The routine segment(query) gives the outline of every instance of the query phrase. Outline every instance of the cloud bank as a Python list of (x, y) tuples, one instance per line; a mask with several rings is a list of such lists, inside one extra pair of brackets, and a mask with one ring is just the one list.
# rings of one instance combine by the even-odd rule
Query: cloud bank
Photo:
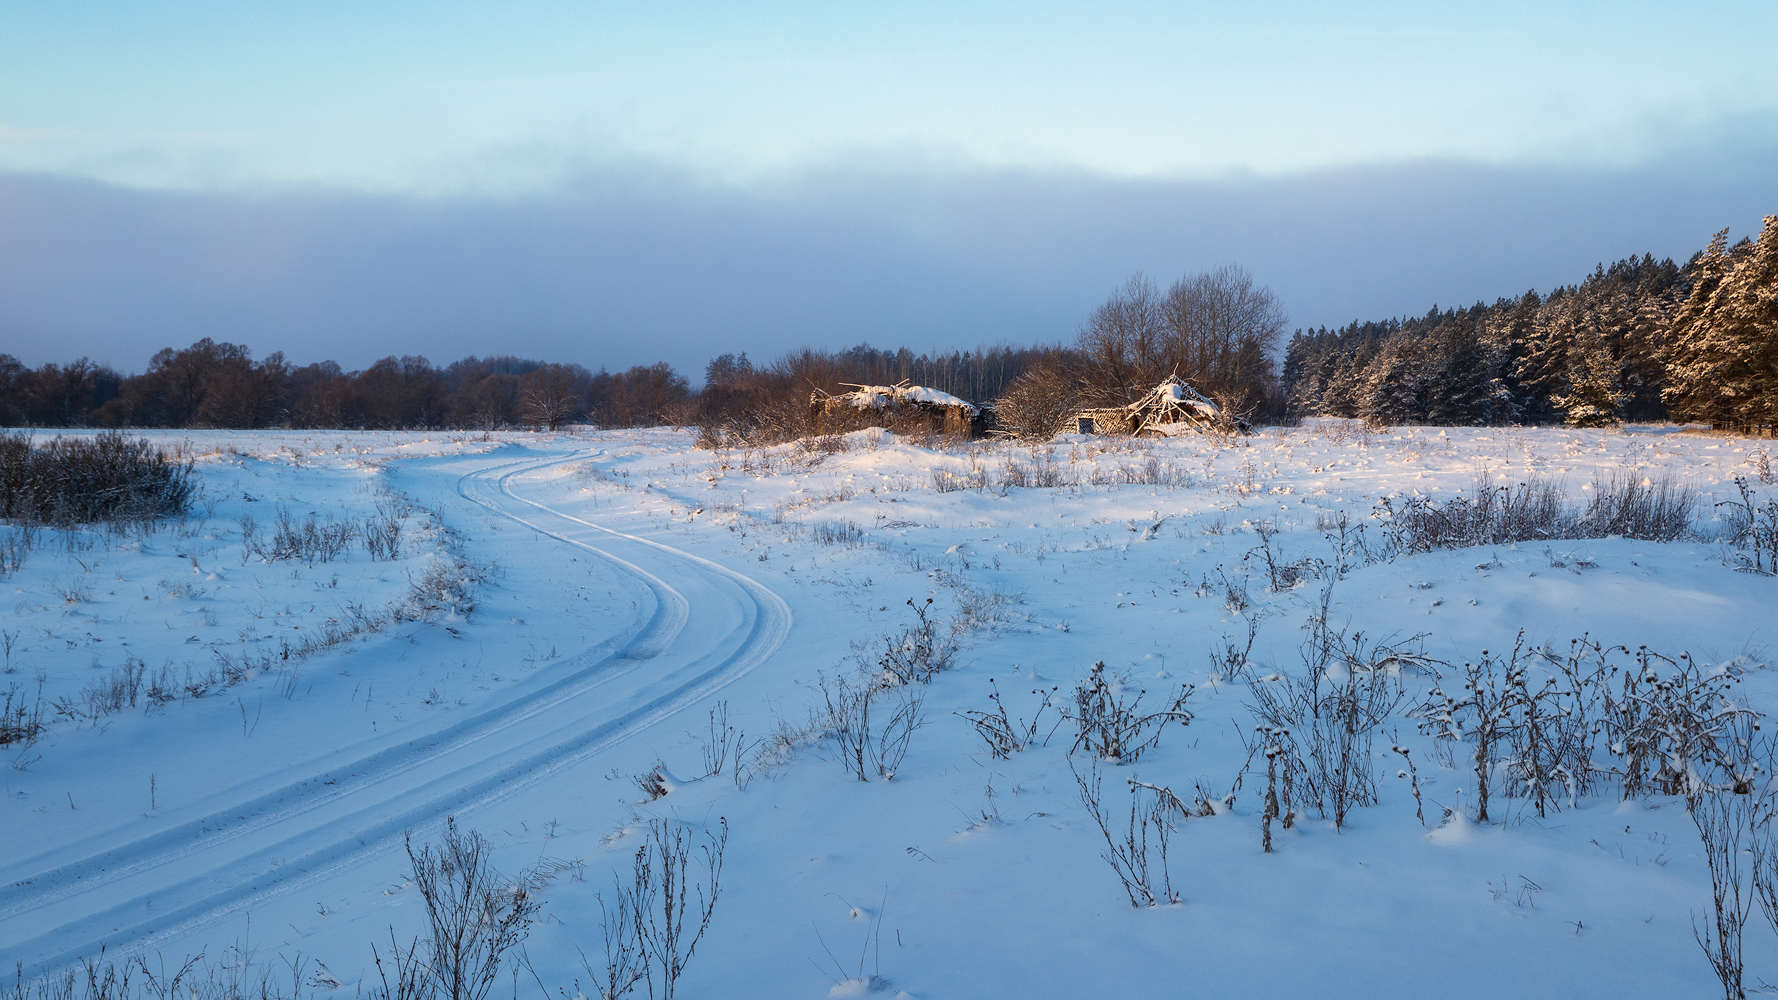
[(1778, 205), (1767, 167), (1778, 149), (1762, 148), (1607, 173), (1425, 162), (1209, 181), (1124, 180), (1069, 173), (828, 169), (739, 190), (645, 169), (589, 171), (547, 194), (518, 198), (417, 198), (287, 190), (255, 195), (151, 192), (31, 175), (0, 175), (0, 350), (33, 364), (85, 355), (136, 371), (153, 351), (208, 336), (284, 352), (298, 364), (330, 357), (353, 369), (389, 354), (419, 353), (443, 362), (468, 354), (511, 353), (616, 368), (666, 359), (695, 377), (711, 355), (733, 349), (764, 358), (797, 346), (905, 345), (918, 349), (1065, 340), (1112, 288), (1139, 269), (1160, 280), (1236, 261), (1278, 292), (1299, 327), (1413, 313), (1577, 281), (1597, 263), (1644, 252), (1684, 259), (1724, 225), (1748, 234)]

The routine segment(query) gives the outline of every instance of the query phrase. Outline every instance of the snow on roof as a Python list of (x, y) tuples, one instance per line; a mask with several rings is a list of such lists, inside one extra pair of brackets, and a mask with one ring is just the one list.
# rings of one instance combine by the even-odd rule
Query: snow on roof
[(947, 407), (965, 407), (973, 411), (977, 408), (974, 405), (958, 397), (942, 391), (922, 386), (910, 386), (900, 390), (902, 398)]
[(915, 402), (941, 407), (958, 407), (966, 409), (972, 416), (979, 412), (975, 405), (948, 393), (928, 387), (903, 384), (895, 386), (858, 385), (854, 391), (831, 398), (847, 400), (851, 405), (860, 409), (881, 409), (892, 400), (899, 402)]

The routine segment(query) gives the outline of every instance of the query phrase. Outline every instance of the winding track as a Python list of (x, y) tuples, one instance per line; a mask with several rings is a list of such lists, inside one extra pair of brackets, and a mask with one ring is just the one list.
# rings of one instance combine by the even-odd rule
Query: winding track
[[(404, 833), (488, 808), (695, 704), (762, 663), (783, 643), (792, 622), (788, 605), (771, 590), (742, 574), (661, 543), (594, 524), (513, 492), (515, 479), (577, 458), (570, 453), (492, 466), (459, 478), (456, 490), (463, 498), (558, 541), (606, 560), (647, 600), (637, 620), (573, 659), (567, 676), (422, 738), (388, 746), (267, 792), (256, 793), (155, 834), (117, 845), (83, 843), (15, 861), (0, 860), (0, 954), (24, 963), (27, 975), (51, 969), (100, 950), (129, 954), (204, 928), (258, 902), (315, 883), (399, 848)], [(156, 903), (151, 914), (141, 904), (146, 896)]]

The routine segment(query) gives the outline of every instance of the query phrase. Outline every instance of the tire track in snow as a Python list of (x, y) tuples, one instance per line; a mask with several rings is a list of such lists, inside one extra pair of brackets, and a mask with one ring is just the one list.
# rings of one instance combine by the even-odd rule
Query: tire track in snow
[[(682, 630), (687, 618), (687, 603), (677, 591), (629, 563), (602, 553), (624, 571), (646, 582), (655, 599), (655, 610), (647, 619), (577, 657), (592, 661), (568, 676), (513, 701), (479, 713), (445, 729), (376, 752), (174, 826), (166, 830), (17, 881), (0, 891), (0, 920), (183, 858), (288, 820), (529, 721), (542, 712), (581, 695), (606, 680), (602, 675), (619, 661), (648, 659), (665, 649)], [(35, 858), (18, 861), (19, 868), (43, 870)]]
[[(746, 576), (668, 545), (594, 524), (513, 492), (515, 477), (574, 460), (571, 454), (480, 469), (457, 480), (460, 496), (558, 541), (595, 554), (639, 582), (655, 596), (656, 610), (642, 626), (588, 651), (595, 661), (559, 682), (426, 738), (422, 747), (406, 743), (174, 828), (91, 856), (0, 890), (0, 927), (120, 883), (173, 866), (176, 882), (128, 888), (125, 900), (57, 925), (28, 940), (4, 943), (4, 950), (26, 961), (28, 970), (45, 971), (99, 950), (146, 951), (160, 941), (192, 933), (258, 903), (339, 874), (398, 848), (402, 833), (440, 823), (446, 814), (470, 815), (491, 807), (699, 702), (759, 665), (783, 643), (792, 622), (788, 605), (772, 591)], [(673, 665), (673, 648), (696, 610), (679, 591), (637, 564), (567, 534), (575, 525), (638, 544), (681, 572), (687, 569), (742, 593), (743, 636), (724, 636), (716, 649)], [(692, 675), (668, 691), (601, 722), (584, 717), (559, 722), (546, 736), (517, 742), (526, 753), (504, 765), (495, 758), (515, 745), (486, 741), (525, 723), (538, 724), (595, 687), (638, 676), (637, 669), (658, 659), (665, 670)], [(255, 833), (282, 834), (275, 828), (306, 817), (311, 825), (246, 854), (180, 879), (178, 862)], [(426, 778), (414, 772), (479, 744), (486, 746), (485, 756)], [(150, 893), (161, 909), (147, 918), (137, 901)], [(373, 791), (380, 793), (377, 803), (357, 808), (349, 800)], [(407, 788), (389, 787), (405, 774), (421, 779)], [(507, 501), (528, 505), (525, 518), (507, 508)], [(347, 807), (331, 816), (316, 815), (331, 806)], [(497, 496), (480, 493), (491, 477)]]

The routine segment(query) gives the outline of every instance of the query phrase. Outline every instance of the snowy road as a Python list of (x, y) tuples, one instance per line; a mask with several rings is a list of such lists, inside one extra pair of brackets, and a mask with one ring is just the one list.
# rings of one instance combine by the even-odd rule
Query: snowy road
[(325, 768), (298, 776), (283, 774), (269, 791), (262, 774), (209, 798), (202, 809), (158, 833), (110, 842), (102, 835), (25, 856), (0, 856), (0, 955), (24, 963), (28, 975), (99, 951), (153, 950), (157, 942), (189, 934), (272, 897), (342, 876), (367, 861), (399, 849), (403, 832), (424, 830), (449, 814), (470, 815), (534, 787), (712, 694), (769, 658), (789, 634), (791, 615), (786, 602), (753, 579), (662, 543), (606, 528), (521, 494), (529, 483), (536, 490), (576, 452), (517, 462), (482, 459), (454, 485), (460, 497), (551, 538), (563, 555), (589, 552), (610, 567), (639, 610), (629, 624), (571, 657), (565, 675), (425, 736), (379, 746), (369, 742), (336, 751)]

